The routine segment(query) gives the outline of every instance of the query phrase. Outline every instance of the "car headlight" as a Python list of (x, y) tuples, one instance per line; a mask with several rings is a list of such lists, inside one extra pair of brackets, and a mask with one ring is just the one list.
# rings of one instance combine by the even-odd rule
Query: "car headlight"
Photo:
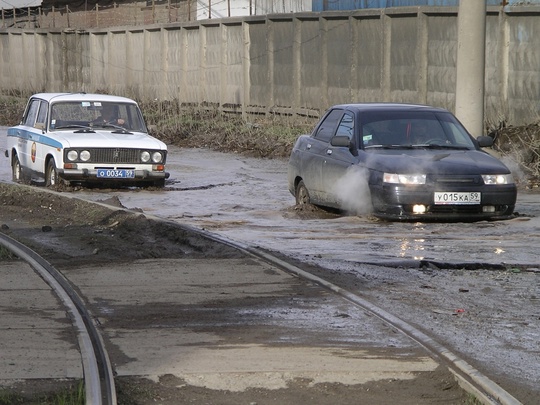
[(149, 162), (151, 157), (149, 152), (147, 151), (143, 151), (141, 154), (141, 160), (143, 163), (147, 163)]
[(402, 174), (388, 173), (384, 173), (383, 178), (384, 183), (398, 184), (411, 185), (421, 185), (426, 183), (426, 174)]
[(152, 161), (155, 163), (160, 163), (162, 161), (163, 157), (161, 153), (156, 151), (152, 155)]
[(75, 150), (69, 150), (67, 154), (67, 159), (72, 162), (77, 160), (78, 158), (78, 152)]
[(512, 174), (491, 174), (487, 175), (482, 175), (482, 178), (484, 182), (484, 184), (489, 185), (498, 185), (513, 184), (514, 182)]
[(86, 162), (90, 160), (91, 155), (89, 151), (88, 150), (84, 150), (82, 151), (81, 151), (79, 156), (81, 161)]

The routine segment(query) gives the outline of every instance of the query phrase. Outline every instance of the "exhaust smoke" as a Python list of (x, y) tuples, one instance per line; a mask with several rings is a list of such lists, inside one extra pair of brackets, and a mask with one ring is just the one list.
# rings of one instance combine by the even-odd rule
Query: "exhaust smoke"
[(369, 173), (367, 169), (354, 165), (348, 168), (344, 176), (339, 179), (336, 183), (333, 190), (334, 194), (337, 198), (343, 210), (350, 215), (357, 215), (359, 216), (371, 213), (373, 209), (368, 182), (369, 177)]

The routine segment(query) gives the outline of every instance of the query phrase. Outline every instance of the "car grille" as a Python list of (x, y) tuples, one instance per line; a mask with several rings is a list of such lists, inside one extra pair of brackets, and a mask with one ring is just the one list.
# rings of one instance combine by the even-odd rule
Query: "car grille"
[(443, 214), (477, 214), (482, 212), (482, 207), (479, 205), (432, 205), (428, 208), (430, 213)]
[[(428, 207), (428, 212), (434, 214), (481, 214), (483, 213), (481, 205), (432, 205)], [(504, 212), (508, 209), (508, 205), (495, 205), (495, 213), (491, 214), (499, 214)]]
[(471, 184), (476, 184), (481, 183), (480, 176), (476, 175), (470, 176), (461, 176), (458, 175), (454, 176), (438, 176), (435, 180), (436, 183), (443, 184), (454, 184), (458, 185)]
[(135, 149), (117, 148), (111, 149), (98, 148), (94, 149), (89, 149), (92, 158), (90, 162), (97, 163), (140, 163), (141, 150)]

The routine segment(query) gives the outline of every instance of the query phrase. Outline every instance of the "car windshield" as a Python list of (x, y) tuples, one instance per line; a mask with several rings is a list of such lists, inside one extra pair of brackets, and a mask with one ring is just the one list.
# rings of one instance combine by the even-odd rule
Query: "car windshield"
[(362, 142), (365, 149), (374, 148), (399, 148), (406, 147), (410, 148), (419, 147), (459, 149), (475, 149), (474, 143), (466, 130), (452, 114), (435, 112), (382, 112), (365, 114), (362, 118)]
[(146, 128), (137, 104), (95, 101), (83, 101), (71, 102), (57, 102), (51, 105), (51, 110), (49, 128), (52, 130), (57, 130), (79, 128), (92, 128), (123, 129), (131, 131), (146, 132)]

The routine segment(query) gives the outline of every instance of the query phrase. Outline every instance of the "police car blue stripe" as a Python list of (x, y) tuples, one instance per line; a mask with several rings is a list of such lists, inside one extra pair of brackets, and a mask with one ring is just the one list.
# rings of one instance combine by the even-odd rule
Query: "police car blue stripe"
[(61, 149), (64, 147), (61, 142), (44, 135), (42, 133), (38, 133), (31, 131), (25, 130), (19, 127), (8, 128), (8, 136), (16, 137), (39, 143), (56, 148)]

